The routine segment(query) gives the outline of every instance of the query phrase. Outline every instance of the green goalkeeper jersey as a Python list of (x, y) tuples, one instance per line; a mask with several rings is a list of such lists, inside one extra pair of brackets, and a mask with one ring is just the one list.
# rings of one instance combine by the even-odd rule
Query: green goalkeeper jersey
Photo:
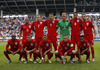
[(70, 39), (69, 33), (70, 35), (69, 28), (71, 24), (71, 22), (66, 20), (64, 23), (61, 19), (58, 23), (58, 27), (60, 27), (60, 41), (63, 40), (63, 36), (66, 35), (67, 35), (69, 39)]

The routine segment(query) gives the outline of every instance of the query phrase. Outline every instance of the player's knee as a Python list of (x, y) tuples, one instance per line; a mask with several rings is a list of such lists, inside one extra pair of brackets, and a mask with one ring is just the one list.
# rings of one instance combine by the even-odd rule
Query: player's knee
[(87, 51), (88, 54), (90, 54), (90, 51)]

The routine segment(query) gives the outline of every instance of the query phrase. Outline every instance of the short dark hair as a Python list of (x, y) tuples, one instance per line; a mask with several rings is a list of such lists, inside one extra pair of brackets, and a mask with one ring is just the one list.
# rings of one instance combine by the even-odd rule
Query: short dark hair
[(78, 12), (74, 12), (74, 14), (78, 14)]
[(66, 36), (68, 35), (64, 35), (63, 37)]
[(47, 37), (47, 35), (42, 35), (45, 36)]
[(52, 13), (52, 12), (48, 14), (50, 15), (55, 15)]
[(86, 15), (84, 12), (82, 15)]
[(32, 35), (31, 34), (27, 34), (27, 36), (31, 36), (32, 38)]
[(80, 38), (85, 36), (83, 35), (81, 35)]
[(11, 37), (16, 37), (16, 35), (14, 34), (12, 34)]

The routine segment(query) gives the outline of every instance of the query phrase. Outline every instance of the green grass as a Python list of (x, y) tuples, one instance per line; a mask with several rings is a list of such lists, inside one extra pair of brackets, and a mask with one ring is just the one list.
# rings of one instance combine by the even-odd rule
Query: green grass
[[(57, 62), (55, 62), (54, 55), (52, 59), (52, 64), (45, 63), (43, 64), (34, 64), (31, 62), (27, 63), (29, 64), (23, 64), (25, 63), (20, 64), (18, 61), (19, 56), (17, 55), (14, 56), (14, 57), (11, 55), (10, 54), (12, 61), (12, 63), (8, 64), (7, 63), (8, 60), (6, 58), (3, 53), (3, 52), (5, 49), (6, 43), (4, 42), (0, 42), (0, 70), (100, 70), (100, 41), (96, 41), (98, 42), (95, 42), (94, 46), (95, 50), (95, 60), (97, 61), (93, 62), (91, 61), (89, 64), (85, 62), (85, 60), (86, 56), (84, 56), (86, 55), (82, 56), (82, 63), (80, 64), (75, 62), (72, 64), (68, 63), (64, 65), (65, 64), (61, 64)], [(69, 57), (67, 60), (69, 61)]]

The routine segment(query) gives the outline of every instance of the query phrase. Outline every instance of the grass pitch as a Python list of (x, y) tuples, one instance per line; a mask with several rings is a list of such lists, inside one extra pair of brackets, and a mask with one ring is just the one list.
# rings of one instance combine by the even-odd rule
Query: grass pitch
[[(33, 64), (33, 62), (30, 62), (26, 64), (22, 63), (21, 65), (18, 61), (19, 56), (17, 55), (14, 56), (14, 58), (11, 54), (10, 56), (12, 60), (12, 63), (8, 64), (7, 63), (8, 60), (6, 58), (3, 53), (3, 51), (4, 51), (6, 46), (6, 42), (0, 42), (0, 70), (100, 70), (100, 41), (96, 41), (94, 42), (95, 56), (95, 60), (97, 61), (93, 62), (91, 61), (88, 65), (88, 62), (87, 64), (85, 60), (86, 58), (85, 54), (83, 57), (82, 55), (82, 63), (80, 64), (76, 62), (72, 63), (74, 64), (68, 63), (64, 65), (65, 64), (61, 64), (57, 62), (56, 63), (53, 55), (53, 58), (50, 60), (52, 60), (52, 64), (44, 63), (45, 64), (40, 64), (36, 63), (38, 64)], [(68, 62), (69, 60), (69, 56), (67, 60)]]

